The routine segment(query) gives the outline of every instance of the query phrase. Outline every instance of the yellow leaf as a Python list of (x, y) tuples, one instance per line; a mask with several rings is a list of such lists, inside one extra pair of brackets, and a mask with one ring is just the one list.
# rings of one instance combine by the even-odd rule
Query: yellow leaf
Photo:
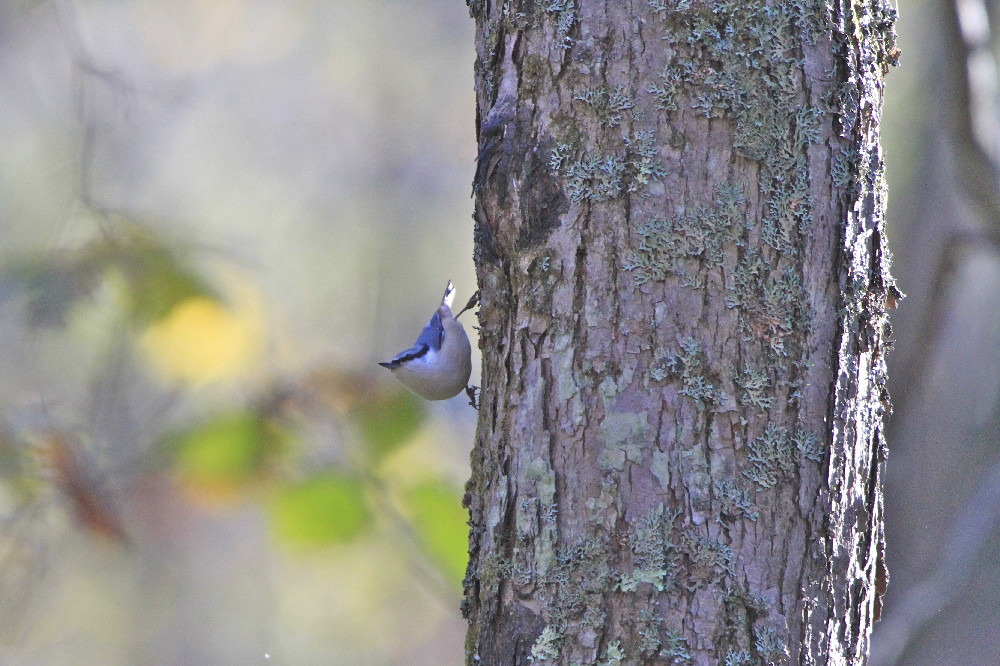
[(230, 310), (217, 301), (202, 295), (182, 300), (166, 316), (149, 326), (140, 339), (140, 346), (155, 370), (168, 380), (183, 380), (198, 384), (231, 377), (248, 369), (258, 358), (262, 349), (263, 325), (259, 313), (250, 309), (240, 312)]

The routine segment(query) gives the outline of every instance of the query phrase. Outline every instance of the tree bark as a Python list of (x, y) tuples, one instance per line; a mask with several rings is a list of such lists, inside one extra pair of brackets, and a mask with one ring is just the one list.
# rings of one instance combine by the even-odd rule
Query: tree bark
[(894, 61), (893, 10), (880, 0), (858, 3), (667, 0), (469, 0), (477, 28), (476, 81), (480, 154), (474, 189), (483, 378), (478, 429), (466, 501), (471, 513), (470, 555), (464, 611), (469, 621), (467, 663), (652, 664), (862, 663), (884, 580), (881, 481), (888, 302), (898, 296), (888, 272), (883, 223), (885, 191), (878, 131), (884, 73)]

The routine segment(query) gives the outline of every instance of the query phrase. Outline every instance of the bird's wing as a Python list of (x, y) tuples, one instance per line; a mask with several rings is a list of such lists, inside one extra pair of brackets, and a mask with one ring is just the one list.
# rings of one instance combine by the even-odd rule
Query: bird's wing
[(422, 357), (431, 350), (436, 351), (440, 349), (443, 341), (444, 330), (439, 312), (435, 312), (412, 347), (398, 354), (389, 362), (378, 364), (388, 368), (394, 368), (405, 362)]
[(379, 362), (380, 366), (392, 369), (397, 367), (405, 362), (419, 358), (425, 355), (430, 350), (426, 345), (417, 343), (417, 345), (396, 355), (390, 362)]
[(436, 310), (415, 343), (414, 349), (423, 345), (430, 349), (436, 351), (440, 349), (443, 342), (444, 330), (440, 313)]

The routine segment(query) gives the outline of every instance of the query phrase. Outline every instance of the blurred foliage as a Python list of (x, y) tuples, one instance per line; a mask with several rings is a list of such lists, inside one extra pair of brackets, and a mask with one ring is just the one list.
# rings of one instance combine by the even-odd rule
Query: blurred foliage
[(368, 400), (358, 403), (352, 413), (358, 424), (359, 432), (364, 440), (373, 463), (377, 463), (412, 439), (425, 418), (424, 408), (419, 398), (407, 391), (393, 390), (374, 395)]
[(188, 267), (184, 253), (171, 246), (140, 224), (116, 217), (114, 233), (106, 233), (77, 248), (13, 260), (12, 266), (0, 273), (0, 294), (11, 297), (19, 286), (27, 293), (31, 324), (35, 326), (63, 326), (72, 308), (89, 296), (103, 283), (122, 282), (122, 308), (133, 322), (148, 324), (164, 317), (187, 298), (200, 297), (216, 300), (217, 296), (204, 279)]
[(189, 381), (198, 384), (237, 375), (253, 361), (259, 358), (262, 345), (263, 329), (262, 319), (257, 311), (246, 307), (236, 311), (213, 299), (202, 296), (194, 296), (178, 302), (161, 318), (150, 325), (138, 341), (153, 367), (163, 378)]
[[(454, 64), (472, 61), (472, 26), (466, 6), (435, 2), (274, 2), (259, 0), (121, 2), (0, 2), (0, 81), (4, 150), (0, 152), (0, 541), (0, 663), (255, 663), (266, 650), (280, 663), (440, 663), (440, 644), (460, 655), (461, 627), (454, 584), (467, 530), (458, 497), (475, 412), (456, 403), (427, 407), (374, 364), (388, 349), (397, 350), (430, 313), (401, 283), (473, 282), (469, 187), (474, 146), (474, 92)], [(426, 481), (453, 498), (457, 515), (408, 505), (410, 488)], [(361, 637), (354, 616), (379, 629)], [(450, 556), (442, 545), (449, 529), (455, 536)]]
[(175, 468), (187, 485), (193, 487), (196, 492), (227, 493), (246, 488), (258, 482), (273, 469), (277, 459), (292, 449), (292, 436), (279, 424), (255, 411), (245, 409), (215, 414), (207, 421), (169, 437), (166, 443), (172, 453)]
[(26, 449), (17, 439), (13, 432), (6, 428), (0, 426), (0, 478), (13, 492), (16, 497), (21, 497), (30, 491), (26, 485), (30, 484), (31, 468)]
[(181, 304), (196, 297), (217, 300), (217, 296), (204, 279), (187, 266), (184, 254), (179, 249), (170, 247), (166, 242), (138, 225), (128, 225), (123, 239), (108, 235), (103, 242), (97, 242), (94, 254), (102, 258), (109, 272), (118, 274), (125, 280), (127, 304), (131, 318), (138, 323), (150, 323), (164, 318)]
[[(457, 584), (464, 574), (466, 559), (466, 516), (457, 490), (445, 481), (426, 482), (404, 491), (378, 472), (383, 461), (416, 439), (427, 420), (424, 403), (395, 384), (379, 384), (364, 376), (327, 369), (297, 380), (269, 382), (246, 398), (241, 406), (222, 405), (159, 437), (159, 444), (139, 461), (140, 469), (168, 471), (191, 499), (211, 504), (262, 500), (277, 540), (303, 549), (345, 545), (373, 532), (378, 515), (409, 522), (415, 546), (445, 579)], [(110, 290), (128, 333), (126, 342), (162, 382), (183, 380), (196, 385), (238, 376), (262, 344), (263, 318), (235, 311), (198, 270), (185, 251), (137, 223), (116, 219), (122, 232), (104, 234), (78, 248), (17, 261), (1, 275), (8, 300), (19, 291), (25, 296), (31, 325), (62, 328), (65, 337), (75, 333), (67, 324), (74, 309), (92, 307), (99, 292)], [(92, 532), (127, 544), (127, 528), (94, 478), (102, 471), (71, 431), (48, 424), (36, 447), (43, 453), (52, 487), (65, 498), (79, 525)], [(33, 445), (0, 436), (0, 473), (11, 489), (23, 486), (38, 470), (25, 463), (25, 454)], [(301, 430), (309, 430), (311, 422), (331, 422), (346, 439), (336, 460), (310, 460)], [(405, 498), (402, 514), (395, 514), (389, 494)]]
[(269, 508), (275, 531), (278, 537), (295, 545), (324, 546), (351, 541), (368, 532), (372, 525), (372, 513), (365, 495), (365, 485), (359, 477), (349, 474), (328, 472), (319, 474), (303, 481), (287, 484), (274, 493)]
[(413, 513), (413, 523), (424, 547), (435, 562), (443, 569), (449, 580), (458, 586), (464, 578), (467, 561), (468, 535), (465, 526), (467, 522), (467, 512), (462, 506), (460, 494), (445, 481), (430, 481), (421, 484), (406, 493), (407, 503)]

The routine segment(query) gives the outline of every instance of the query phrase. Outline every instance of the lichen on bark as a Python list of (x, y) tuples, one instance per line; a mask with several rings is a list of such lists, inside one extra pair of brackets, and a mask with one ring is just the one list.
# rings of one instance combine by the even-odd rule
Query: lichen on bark
[(865, 652), (875, 604), (874, 584), (881, 545), (880, 455), (887, 332), (883, 302), (893, 287), (886, 263), (883, 223), (884, 194), (878, 127), (884, 70), (896, 56), (888, 5), (674, 0), (507, 0), (469, 2), (478, 27), (476, 76), (480, 157), (475, 183), (476, 260), (483, 302), (479, 313), (483, 376), (479, 425), (466, 501), (471, 513), (470, 560), (466, 589), (468, 663), (853, 663)]

